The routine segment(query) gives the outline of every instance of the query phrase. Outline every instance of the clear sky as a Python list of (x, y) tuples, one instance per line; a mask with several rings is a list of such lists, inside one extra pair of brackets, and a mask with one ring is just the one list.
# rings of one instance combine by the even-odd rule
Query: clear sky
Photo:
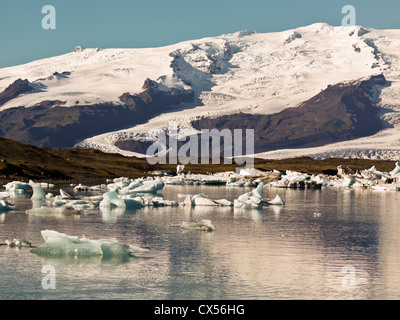
[[(400, 0), (352, 0), (348, 1), (336, 0), (279, 0), (275, 1), (265, 0), (204, 0), (200, 1), (186, 0), (49, 0), (0, 0), (0, 67), (11, 66), (72, 51), (77, 46), (107, 48), (130, 48), (163, 46), (187, 40), (219, 35), (244, 30), (254, 30), (260, 33), (281, 31), (320, 22), (325, 22), (335, 26), (340, 25), (344, 14), (340, 11), (344, 5), (353, 5), (356, 9), (356, 24), (379, 29), (400, 29)], [(45, 15), (41, 12), (44, 5), (52, 5), (56, 10), (56, 30), (46, 30), (42, 28), (42, 20)]]

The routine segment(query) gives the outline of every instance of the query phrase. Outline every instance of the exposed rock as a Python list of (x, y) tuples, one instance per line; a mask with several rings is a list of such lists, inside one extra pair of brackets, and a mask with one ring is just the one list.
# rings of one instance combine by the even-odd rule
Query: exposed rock
[[(145, 82), (141, 93), (132, 95), (128, 93), (123, 94), (120, 99), (125, 105), (116, 105), (108, 103), (89, 105), (79, 105), (68, 107), (62, 107), (65, 101), (43, 101), (31, 107), (19, 107), (6, 109), (0, 112), (0, 134), (4, 137), (37, 146), (50, 148), (59, 147), (73, 147), (78, 140), (120, 128), (144, 122), (157, 114), (164, 112), (181, 103), (191, 101), (193, 97), (193, 91), (181, 89), (164, 87), (148, 78)], [(16, 82), (0, 94), (0, 102), (14, 98), (19, 94), (32, 89), (31, 84), (25, 80)]]
[(23, 80), (21, 79), (17, 79), (2, 92), (0, 94), (0, 106), (11, 100), (15, 98), (21, 94), (29, 92), (34, 91), (34, 87), (27, 79)]
[(285, 109), (278, 113), (270, 115), (260, 115), (240, 113), (213, 118), (206, 118), (191, 122), (196, 129), (213, 128), (220, 130), (227, 128), (232, 130), (237, 129), (254, 129), (254, 136), (258, 138), (254, 142), (255, 153), (287, 148), (297, 148), (323, 146), (330, 143), (354, 139), (374, 134), (380, 130), (383, 125), (378, 118), (379, 109), (370, 100), (370, 96), (374, 87), (388, 85), (383, 75), (377, 75), (363, 81), (355, 81), (348, 83), (341, 83), (330, 86), (312, 98), (297, 107)]

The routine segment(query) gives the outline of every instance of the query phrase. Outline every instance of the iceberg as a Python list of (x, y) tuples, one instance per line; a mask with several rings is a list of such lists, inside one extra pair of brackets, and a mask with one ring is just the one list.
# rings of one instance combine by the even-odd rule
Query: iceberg
[(21, 194), (25, 194), (28, 193), (29, 185), (28, 183), (17, 181), (13, 181), (8, 183), (4, 186), (6, 190), (7, 191), (11, 193)]
[(389, 176), (396, 177), (394, 176), (400, 175), (400, 162), (396, 162), (395, 164), (395, 168), (389, 173), (391, 175)]
[(72, 199), (72, 196), (66, 192), (64, 190), (60, 189), (60, 194), (63, 199)]
[(162, 181), (154, 180), (155, 181), (150, 180), (148, 181), (144, 181), (142, 185), (137, 187), (132, 190), (131, 191), (135, 193), (158, 193), (156, 192), (163, 189), (165, 185)]
[(72, 215), (81, 214), (81, 210), (65, 205), (57, 207), (51, 207), (43, 206), (26, 210), (26, 214), (39, 215), (62, 214), (60, 215)]
[(212, 222), (211, 221), (207, 219), (202, 219), (204, 220), (193, 222), (183, 222), (180, 224), (176, 225), (172, 225), (172, 227), (179, 227), (182, 229), (192, 231), (203, 231), (208, 232), (215, 231), (216, 229), (212, 224)]
[(33, 191), (33, 196), (32, 194), (31, 200), (38, 200), (45, 199), (46, 197), (46, 195), (42, 188), (42, 184), (40, 183), (36, 183), (31, 180), (29, 182), (29, 186), (31, 187)]
[(266, 202), (270, 205), (285, 205), (284, 201), (281, 198), (281, 197), (277, 194), (273, 200), (269, 201)]
[(215, 200), (209, 199), (207, 195), (203, 194), (199, 194), (192, 196), (188, 195), (185, 199), (181, 204), (181, 205), (190, 206), (232, 206), (232, 202), (229, 201), (225, 199), (221, 199)]
[(116, 239), (110, 239), (90, 240), (84, 236), (80, 238), (76, 236), (71, 236), (51, 230), (42, 230), (41, 233), (45, 243), (38, 247), (31, 250), (31, 252), (41, 256), (73, 256), (77, 257), (100, 256), (100, 255), (104, 257), (127, 255), (134, 255), (138, 253), (146, 253), (150, 250), (119, 243)]
[(99, 206), (103, 208), (112, 208), (114, 207), (126, 209), (126, 205), (124, 199), (120, 199), (115, 191), (111, 191), (109, 192), (108, 192), (103, 195), (103, 199), (100, 203)]
[(5, 245), (8, 245), (10, 247), (16, 247), (20, 248), (25, 247), (32, 247), (32, 245), (29, 241), (22, 239), (15, 239), (15, 237), (12, 241), (8, 240), (5, 241)]
[(184, 165), (177, 165), (177, 170), (176, 171), (177, 175), (181, 175), (179, 174), (183, 173), (183, 171), (185, 167)]

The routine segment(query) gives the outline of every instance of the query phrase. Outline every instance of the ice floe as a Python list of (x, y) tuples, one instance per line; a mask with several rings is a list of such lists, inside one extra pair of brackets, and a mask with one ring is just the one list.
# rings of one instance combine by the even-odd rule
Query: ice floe
[(193, 231), (200, 231), (211, 232), (216, 230), (211, 221), (207, 219), (201, 219), (203, 220), (192, 222), (183, 222), (179, 224), (172, 225), (172, 227), (179, 227), (184, 230)]
[(52, 230), (42, 230), (41, 233), (45, 243), (36, 248), (32, 249), (31, 252), (41, 256), (74, 256), (78, 257), (85, 256), (97, 256), (95, 255), (109, 256), (132, 255), (149, 252), (149, 250), (134, 246), (120, 243), (115, 239), (110, 239), (90, 240), (84, 236), (80, 238), (77, 236), (71, 236)]
[(15, 247), (19, 248), (28, 247), (33, 247), (31, 242), (28, 241), (24, 239), (16, 239), (14, 238), (13, 240), (9, 240), (7, 239), (4, 244), (10, 247)]

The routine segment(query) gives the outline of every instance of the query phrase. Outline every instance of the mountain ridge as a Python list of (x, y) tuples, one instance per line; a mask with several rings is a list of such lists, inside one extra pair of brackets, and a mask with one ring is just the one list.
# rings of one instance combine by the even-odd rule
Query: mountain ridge
[[(369, 94), (373, 104), (382, 110), (377, 114), (385, 124), (383, 129), (357, 143), (352, 140), (334, 145), (326, 145), (317, 150), (313, 147), (298, 149), (299, 145), (291, 145), (298, 155), (329, 156), (338, 150), (345, 156), (359, 155), (363, 156), (397, 158), (400, 154), (400, 147), (395, 143), (399, 137), (400, 117), (399, 110), (400, 86), (397, 80), (400, 73), (398, 46), (400, 42), (400, 30), (378, 30), (361, 26), (347, 27), (334, 27), (321, 23), (285, 31), (263, 34), (247, 31), (188, 41), (158, 48), (140, 49), (81, 49), (64, 55), (40, 60), (24, 65), (0, 69), (0, 95), (3, 99), (0, 111), (3, 121), (10, 123), (0, 128), (0, 134), (17, 140), (49, 146), (74, 146), (82, 148), (98, 148), (104, 151), (132, 155), (137, 154), (120, 149), (116, 142), (128, 139), (144, 140), (147, 133), (153, 129), (167, 130), (169, 121), (177, 120), (179, 128), (183, 130), (193, 129), (192, 122), (241, 113), (268, 115), (276, 114), (287, 108), (298, 106), (316, 96), (330, 85), (350, 82), (383, 74), (391, 85), (381, 89), (373, 89)], [(182, 99), (160, 106), (160, 100), (153, 94), (146, 98), (143, 86), (147, 79), (162, 92), (169, 92), (169, 98), (182, 93)], [(77, 136), (65, 138), (69, 141), (58, 144), (55, 131), (64, 125), (61, 120), (53, 121), (62, 116), (62, 111), (74, 121), (71, 131)], [(17, 96), (3, 92), (18, 79), (25, 79), (37, 89), (32, 92), (21, 92)], [(149, 112), (143, 117), (118, 111), (139, 109), (138, 96), (151, 103), (155, 112)], [(79, 122), (81, 113), (96, 120), (95, 113), (101, 118), (114, 118), (109, 114), (114, 113), (115, 122), (103, 120), (97, 128), (94, 122)], [(285, 156), (285, 149), (272, 153), (265, 148), (258, 156)], [(47, 139), (37, 139), (38, 135), (47, 135)], [(373, 150), (368, 154), (363, 154), (365, 149)], [(337, 144), (337, 139), (329, 142)], [(15, 118), (18, 111), (21, 117)], [(59, 110), (56, 117), (54, 109)], [(42, 121), (44, 117), (51, 121)], [(126, 121), (129, 117), (135, 121)]]

